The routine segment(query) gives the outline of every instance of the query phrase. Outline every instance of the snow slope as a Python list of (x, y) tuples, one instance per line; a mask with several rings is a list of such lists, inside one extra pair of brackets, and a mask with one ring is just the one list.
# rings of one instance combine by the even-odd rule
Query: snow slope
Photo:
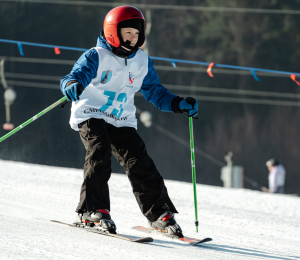
[[(148, 244), (139, 244), (91, 233), (49, 222), (52, 219), (68, 222), (72, 222), (75, 216), (75, 209), (78, 203), (80, 186), (82, 181), (82, 170), (29, 164), (0, 160), (0, 259), (132, 259), (254, 259), (296, 259), (300, 260), (300, 198), (282, 195), (267, 194), (255, 191), (239, 189), (229, 189), (197, 184), (198, 197), (199, 233), (195, 233), (194, 218), (193, 189), (190, 183), (166, 180), (166, 184), (170, 195), (180, 214), (176, 215), (176, 219), (183, 229), (185, 235), (201, 238), (206, 237), (212, 237), (213, 241), (200, 246), (192, 246), (157, 235), (153, 236), (155, 242)], [(113, 174), (110, 181), (110, 189), (112, 209), (111, 214), (117, 226), (117, 232), (143, 236), (143, 234), (129, 229), (135, 225), (147, 225), (147, 221), (140, 212), (126, 176), (121, 174)]]

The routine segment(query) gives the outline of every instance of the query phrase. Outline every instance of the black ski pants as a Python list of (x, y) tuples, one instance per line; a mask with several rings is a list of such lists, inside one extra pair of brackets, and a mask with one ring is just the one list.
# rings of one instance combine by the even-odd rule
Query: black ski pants
[(118, 128), (107, 123), (102, 119), (91, 118), (83, 122), (78, 125), (81, 139), (86, 149), (86, 154), (84, 168), (84, 180), (81, 187), (80, 202), (75, 212), (82, 213), (88, 211), (95, 211), (99, 209), (105, 209), (110, 210), (109, 188), (108, 184), (111, 174), (111, 154), (113, 154), (120, 164), (125, 170), (131, 184), (135, 197), (142, 212), (149, 221), (154, 221), (167, 210), (177, 214), (177, 211), (169, 197), (162, 177), (156, 168), (153, 161), (149, 156), (147, 152), (143, 141), (138, 134), (135, 128), (129, 127), (122, 127)]

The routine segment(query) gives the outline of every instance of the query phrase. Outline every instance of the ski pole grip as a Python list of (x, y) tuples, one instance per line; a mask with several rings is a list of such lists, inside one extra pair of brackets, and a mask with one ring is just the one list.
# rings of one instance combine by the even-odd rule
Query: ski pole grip
[(194, 98), (188, 97), (186, 98), (186, 102), (192, 105), (192, 108), (194, 108), (195, 100)]
[[(194, 109), (195, 99), (191, 97), (187, 97), (186, 100), (186, 102), (192, 105), (192, 109), (193, 107)], [(194, 119), (198, 119), (198, 117), (193, 117)]]
[(65, 100), (61, 105), (59, 108), (63, 109), (65, 106), (69, 101), (67, 100)]

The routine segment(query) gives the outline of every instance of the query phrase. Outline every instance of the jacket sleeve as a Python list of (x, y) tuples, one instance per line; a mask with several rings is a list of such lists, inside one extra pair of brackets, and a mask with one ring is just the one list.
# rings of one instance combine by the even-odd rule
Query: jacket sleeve
[(99, 63), (99, 61), (98, 52), (94, 49), (90, 49), (82, 54), (80, 58), (78, 60), (73, 67), (71, 72), (67, 75), (63, 77), (62, 76), (60, 87), (63, 92), (64, 88), (70, 85), (75, 82), (82, 84), (85, 88), (90, 84), (91, 80), (97, 76), (97, 71)]
[(153, 62), (148, 56), (148, 72), (144, 79), (141, 87), (141, 91), (143, 95), (147, 101), (152, 103), (155, 106), (162, 111), (178, 113), (182, 113), (182, 112), (179, 108), (179, 102), (183, 99), (178, 96), (171, 93), (162, 85), (161, 85), (156, 71), (153, 64)]

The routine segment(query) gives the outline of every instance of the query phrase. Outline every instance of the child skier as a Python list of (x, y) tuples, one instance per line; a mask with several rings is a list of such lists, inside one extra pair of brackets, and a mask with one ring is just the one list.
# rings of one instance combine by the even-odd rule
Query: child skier
[(178, 113), (187, 112), (189, 116), (195, 117), (198, 113), (198, 105), (196, 100), (192, 98), (185, 99), (172, 94), (164, 87), (160, 83), (152, 61), (144, 52), (139, 49), (145, 41), (145, 20), (142, 13), (136, 7), (126, 6), (120, 6), (113, 9), (106, 15), (103, 28), (97, 42), (97, 46), (85, 52), (76, 63), (70, 73), (61, 79), (61, 90), (68, 100), (72, 100), (70, 124), (73, 129), (78, 131), (86, 150), (84, 169), (84, 180), (81, 188), (80, 201), (76, 210), (78, 215), (74, 223), (83, 225), (87, 223), (92, 226), (116, 234), (116, 226), (110, 215), (110, 204), (108, 182), (111, 175), (111, 153), (115, 156), (127, 174), (140, 209), (149, 222), (150, 227), (166, 231), (168, 234), (182, 236), (181, 228), (176, 222), (173, 214), (178, 213), (169, 197), (163, 180), (152, 160), (147, 153), (144, 143), (137, 132), (137, 121), (135, 115), (134, 94), (140, 90), (147, 101), (151, 103), (162, 111)]

